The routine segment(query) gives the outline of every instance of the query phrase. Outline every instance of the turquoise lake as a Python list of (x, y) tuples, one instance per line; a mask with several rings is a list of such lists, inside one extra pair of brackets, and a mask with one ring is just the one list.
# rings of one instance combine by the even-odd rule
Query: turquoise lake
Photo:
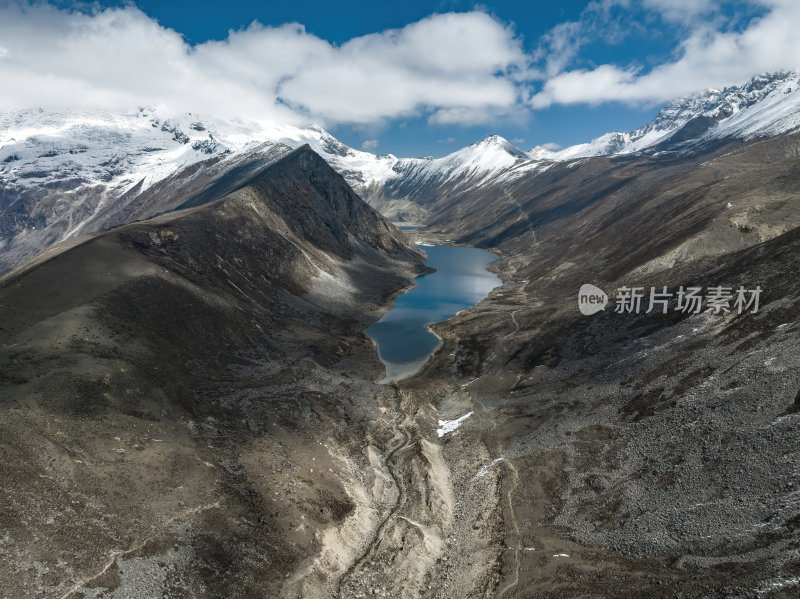
[(376, 342), (379, 355), (386, 368), (384, 383), (401, 379), (416, 373), (439, 346), (440, 340), (426, 326), (452, 318), (457, 312), (472, 307), (488, 295), (491, 290), (501, 284), (500, 278), (485, 269), (498, 258), (484, 249), (449, 246), (420, 246), (428, 255), (427, 265), (435, 268), (436, 272), (415, 278), (416, 286), (397, 298), (394, 307), (379, 320), (366, 329), (365, 333)]

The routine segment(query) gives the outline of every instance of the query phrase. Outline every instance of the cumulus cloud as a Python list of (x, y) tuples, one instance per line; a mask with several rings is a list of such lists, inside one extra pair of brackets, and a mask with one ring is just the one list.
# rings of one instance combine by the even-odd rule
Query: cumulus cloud
[[(405, 26), (333, 44), (306, 31), (300, 23), (266, 27), (256, 22), (222, 40), (191, 45), (177, 32), (164, 27), (134, 6), (83, 11), (24, 1), (0, 3), (0, 108), (35, 107), (90, 109), (130, 109), (145, 105), (213, 115), (275, 120), (291, 123), (379, 125), (390, 119), (426, 118), (432, 125), (479, 125), (503, 119), (518, 120), (534, 110), (557, 104), (597, 104), (605, 102), (656, 103), (711, 87), (741, 82), (759, 72), (800, 67), (800, 47), (795, 38), (800, 26), (800, 4), (794, 0), (743, 0), (762, 15), (736, 25), (713, 0), (590, 0), (578, 20), (559, 24), (543, 37), (533, 51), (527, 53), (513, 27), (481, 11), (437, 14)], [(639, 32), (664, 23), (677, 41), (672, 58), (660, 64), (624, 63), (593, 65), (580, 55), (592, 43), (617, 44), (636, 27)]]
[[(796, 33), (800, 28), (800, 4), (793, 0), (761, 0), (757, 3), (766, 11), (764, 15), (754, 19), (742, 30), (717, 29), (703, 22), (698, 23), (679, 45), (674, 60), (645, 71), (640, 68), (607, 64), (591, 69), (579, 69), (561, 72), (549, 78), (544, 84), (542, 90), (531, 98), (532, 108), (544, 108), (554, 104), (597, 104), (610, 101), (619, 101), (633, 103), (658, 103), (711, 87), (721, 87), (742, 82), (761, 72), (800, 69), (800, 46), (796, 42)], [(676, 0), (670, 3), (675, 7), (683, 3)]]
[(3, 82), (2, 106), (7, 107), (131, 108), (140, 105), (169, 106), (188, 111), (273, 119), (291, 122), (372, 123), (397, 117), (439, 114), (448, 124), (488, 119), (521, 103), (517, 74), (525, 69), (528, 59), (512, 29), (483, 12), (437, 14), (402, 28), (359, 37), (337, 46), (313, 35), (296, 23), (273, 28), (256, 23), (243, 30), (231, 32), (225, 41), (209, 41), (192, 47), (178, 33), (163, 27), (135, 7), (109, 8), (88, 13), (41, 4), (14, 3), (0, 8), (0, 78)]
[(361, 145), (361, 149), (366, 151), (370, 151), (375, 149), (378, 145), (378, 140), (376, 139), (372, 139), (368, 140), (365, 140)]

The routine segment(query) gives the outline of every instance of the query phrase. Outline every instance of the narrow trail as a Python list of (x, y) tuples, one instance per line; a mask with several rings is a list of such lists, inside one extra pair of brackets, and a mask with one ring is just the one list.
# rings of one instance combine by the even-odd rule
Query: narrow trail
[[(512, 496), (519, 484), (519, 473), (512, 461), (502, 456), (502, 463), (511, 473), (510, 488), (506, 491), (504, 513), (508, 515), (508, 520), (504, 516), (504, 521), (510, 522), (511, 526), (506, 529), (513, 528), (514, 539), (513, 543), (506, 542), (507, 549), (506, 553), (510, 552), (513, 557), (513, 577), (496, 593), (495, 598), (500, 599), (510, 593), (519, 584), (520, 556), (518, 552), (529, 549), (523, 547), (519, 524), (515, 513)], [(501, 346), (505, 352), (509, 352), (505, 340), (517, 334), (522, 329), (516, 315), (525, 308), (518, 308), (510, 311), (510, 318), (514, 327), (512, 331), (506, 333), (500, 341)], [(529, 280), (523, 279), (514, 297), (521, 297), (521, 304), (527, 300), (528, 295), (525, 288)], [(535, 246), (536, 243), (535, 232), (528, 219), (530, 232)], [(521, 211), (521, 207), (516, 201), (512, 199)], [(493, 428), (497, 423), (492, 419)], [(518, 384), (521, 375), (517, 375)], [(516, 267), (514, 274), (519, 270)]]
[[(513, 577), (495, 594), (494, 599), (499, 599), (507, 594), (519, 584), (520, 559), (519, 552), (531, 550), (531, 548), (523, 546), (521, 533), (513, 503), (513, 495), (519, 484), (519, 473), (513, 462), (501, 454), (493, 458), (482, 473), (483, 476), (491, 469), (497, 466), (502, 466), (510, 472), (511, 476), (504, 479), (510, 485), (505, 494), (503, 509), (504, 516), (503, 520), (511, 525), (507, 530), (513, 530), (512, 539), (506, 538), (506, 553), (514, 557), (512, 565)], [(497, 421), (488, 414), (493, 410), (488, 408), (472, 393), (467, 390), (466, 385), (461, 388), (469, 393), (476, 413), (481, 422), (482, 431), (481, 438), (492, 432), (497, 426)]]
[(110, 568), (116, 564), (119, 558), (136, 553), (165, 532), (168, 527), (174, 522), (186, 519), (208, 510), (220, 507), (220, 502), (215, 502), (214, 504), (206, 505), (202, 505), (187, 509), (184, 513), (179, 514), (168, 519), (151, 534), (136, 542), (130, 548), (123, 550), (114, 550), (110, 551), (108, 560), (105, 564), (103, 568), (96, 573), (82, 579), (73, 585), (71, 589), (61, 596), (60, 599), (68, 599), (76, 596), (80, 591), (80, 596), (83, 596), (81, 589), (89, 585), (109, 571)]
[[(491, 362), (493, 358), (498, 358), (494, 363), (495, 374), (500, 374), (506, 370), (510, 360), (509, 355), (513, 353), (509, 350), (508, 341), (514, 336), (518, 334), (522, 327), (517, 315), (527, 309), (527, 304), (529, 297), (526, 287), (529, 282), (529, 279), (517, 279), (520, 265), (513, 263), (514, 255), (506, 258), (507, 262), (504, 274), (506, 278), (502, 288), (505, 292), (502, 297), (510, 300), (510, 304), (497, 304), (504, 307), (503, 313), (508, 314), (513, 328), (502, 336), (498, 335), (495, 347), (486, 362)], [(518, 384), (524, 374), (518, 373), (514, 388)]]
[[(523, 546), (520, 528), (514, 508), (513, 495), (518, 487), (520, 480), (518, 470), (512, 461), (501, 453), (494, 455), (492, 461), (486, 468), (490, 469), (496, 466), (504, 468), (506, 475), (499, 475), (506, 486), (502, 503), (503, 519), (506, 524), (506, 547), (502, 558), (504, 564), (508, 564), (510, 569), (505, 582), (495, 593), (495, 599), (499, 599), (509, 596), (519, 584), (521, 563), (520, 552), (533, 549)], [(528, 295), (525, 289), (528, 279), (516, 281), (516, 289), (512, 290), (513, 305), (521, 306), (507, 312), (513, 328), (499, 338), (499, 344), (505, 354), (509, 353), (507, 342), (522, 330), (517, 315), (524, 310)], [(488, 407), (480, 400), (478, 393), (469, 390), (471, 384), (483, 377), (481, 377), (461, 386), (461, 390), (469, 394), (476, 413), (480, 419), (484, 444), (486, 435), (490, 435), (497, 428), (497, 421), (491, 414), (498, 406)], [(509, 268), (508, 274), (516, 278), (518, 268)], [(531, 226), (531, 235), (535, 235)], [(501, 367), (498, 374), (504, 369)]]
[(504, 336), (507, 337), (518, 332), (520, 328), (520, 325), (516, 318), (516, 314), (519, 310), (519, 309), (511, 312), (511, 320), (515, 327), (513, 331), (509, 333), (508, 333)]
[(516, 315), (524, 310), (524, 305), (527, 300), (528, 295), (525, 289), (528, 280), (523, 280), (519, 282), (519, 288), (513, 291), (513, 296), (515, 304), (522, 307), (515, 308), (508, 312), (513, 329), (502, 336), (499, 340), (499, 346), (505, 354), (509, 353), (507, 342), (509, 338), (517, 334), (521, 330), (521, 325)]
[(508, 190), (504, 190), (504, 199), (511, 203), (516, 207), (520, 214), (521, 218), (525, 220), (534, 246), (537, 244), (536, 233), (535, 229), (528, 213), (523, 208), (519, 201), (513, 198)]
[(526, 549), (522, 546), (522, 542), (519, 524), (515, 512), (513, 504), (512, 496), (519, 484), (519, 474), (513, 463), (507, 459), (503, 459), (502, 463), (514, 474), (512, 475), (513, 485), (507, 491), (506, 496), (507, 510), (504, 510), (508, 515), (514, 531), (514, 543), (506, 543), (507, 547), (506, 552), (510, 552), (513, 557), (513, 577), (495, 594), (495, 599), (500, 599), (505, 596), (515, 588), (519, 584), (520, 559), (519, 552)]

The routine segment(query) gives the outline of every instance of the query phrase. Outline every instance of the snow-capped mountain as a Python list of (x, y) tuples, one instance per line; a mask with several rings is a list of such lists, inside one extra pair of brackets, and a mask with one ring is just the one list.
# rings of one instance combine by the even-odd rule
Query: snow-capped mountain
[(5, 185), (43, 186), (71, 181), (75, 184), (94, 185), (125, 191), (138, 184), (142, 190), (186, 167), (207, 159), (245, 150), (263, 142), (282, 143), (295, 147), (308, 143), (332, 162), (342, 163), (345, 157), (348, 165), (368, 176), (385, 176), (387, 160), (368, 153), (351, 150), (318, 127), (304, 129), (268, 122), (226, 121), (189, 114), (161, 115), (151, 108), (142, 108), (125, 114), (101, 113), (49, 112), (40, 109), (0, 113), (0, 176)]
[(519, 167), (523, 162), (562, 161), (582, 157), (637, 152), (657, 147), (667, 142), (674, 144), (724, 138), (748, 139), (779, 134), (800, 127), (800, 73), (760, 74), (745, 85), (707, 92), (670, 102), (650, 123), (628, 133), (611, 132), (587, 143), (552, 152), (540, 146), (526, 153), (496, 134), (442, 158), (401, 158), (356, 150), (345, 145), (318, 126), (303, 128), (269, 122), (222, 120), (192, 114), (162, 115), (150, 107), (124, 114), (47, 111), (40, 109), (0, 112), (0, 184), (6, 187), (46, 186), (68, 182), (72, 185), (97, 185), (123, 192), (139, 184), (143, 190), (181, 169), (211, 157), (224, 156), (264, 142), (283, 143), (293, 148), (307, 143), (358, 189), (405, 179), (416, 182), (432, 179), (444, 182), (467, 177), (477, 185), (500, 172)]
[(745, 84), (721, 89), (710, 89), (702, 93), (674, 100), (665, 106), (651, 122), (633, 131), (625, 133), (617, 132), (609, 133), (584, 144), (580, 144), (557, 151), (550, 151), (540, 146), (533, 148), (529, 154), (532, 159), (561, 161), (584, 157), (614, 154), (624, 154), (657, 149), (664, 145), (676, 150), (684, 150), (721, 139), (738, 139), (743, 140), (780, 135), (800, 127), (800, 72), (785, 72), (758, 75)]
[[(96, 112), (88, 113), (40, 110), (0, 111), (0, 273), (57, 241), (137, 218), (146, 218), (156, 192), (185, 199), (212, 189), (213, 177), (224, 178), (227, 174), (264, 165), (289, 150), (307, 144), (320, 155), (363, 197), (392, 220), (424, 221), (435, 201), (489, 185), (496, 185), (548, 169), (561, 162), (594, 156), (637, 153), (686, 153), (729, 139), (747, 140), (784, 134), (800, 127), (800, 72), (759, 75), (744, 85), (706, 92), (670, 102), (651, 122), (629, 133), (609, 133), (590, 142), (554, 152), (538, 147), (527, 153), (495, 134), (442, 158), (399, 158), (392, 155), (378, 155), (348, 147), (318, 126), (303, 128), (271, 122), (224, 120), (188, 113), (176, 114), (145, 108), (122, 114)], [(178, 207), (177, 199), (161, 208)]]
[(190, 114), (162, 117), (152, 109), (143, 108), (128, 114), (51, 112), (40, 110), (0, 113), (0, 178), (5, 185), (44, 186), (70, 181), (75, 184), (94, 185), (125, 191), (137, 185), (144, 189), (185, 167), (215, 156), (225, 156), (265, 142), (282, 143), (293, 148), (308, 144), (321, 155), (356, 188), (397, 178), (400, 173), (407, 173), (414, 179), (433, 177), (449, 180), (466, 175), (477, 177), (478, 182), (491, 174), (530, 159), (526, 153), (495, 134), (443, 158), (422, 158), (400, 159), (392, 155), (378, 155), (349, 148), (317, 125), (305, 129), (269, 122), (224, 121)]
[(466, 147), (442, 158), (412, 159), (401, 160), (396, 163), (394, 170), (396, 174), (403, 173), (404, 177), (412, 181), (418, 181), (434, 178), (442, 182), (450, 181), (464, 177), (470, 178), (475, 183), (483, 182), (494, 174), (508, 169), (520, 163), (531, 160), (529, 155), (498, 135), (489, 135), (479, 142)]
[(201, 163), (214, 162), (220, 171), (236, 167), (243, 157), (250, 157), (266, 144), (283, 144), (293, 149), (308, 144), (341, 174), (356, 191), (377, 202), (387, 184), (418, 188), (431, 181), (441, 185), (452, 184), (458, 179), (480, 184), (493, 175), (529, 159), (526, 153), (498, 136), (490, 137), (441, 159), (401, 159), (391, 155), (377, 155), (348, 147), (318, 126), (303, 128), (269, 122), (223, 120), (191, 114), (161, 114), (149, 107), (123, 114), (47, 111), (39, 109), (0, 112), (0, 248), (12, 237), (61, 222), (58, 233), (52, 241), (92, 231), (100, 213), (117, 198), (139, 196), (158, 184)]
[(516, 176), (532, 169), (547, 168), (547, 164), (539, 160), (531, 160), (529, 155), (500, 136), (490, 135), (480, 141), (441, 158), (426, 158), (400, 159), (395, 162), (390, 175), (382, 179), (376, 178), (369, 184), (358, 190), (367, 201), (393, 220), (425, 221), (427, 213), (426, 205), (442, 195), (451, 195)]

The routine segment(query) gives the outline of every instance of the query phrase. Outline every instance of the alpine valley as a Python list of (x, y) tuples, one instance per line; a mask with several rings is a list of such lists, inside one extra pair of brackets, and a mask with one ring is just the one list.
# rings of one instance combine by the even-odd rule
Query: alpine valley
[[(495, 135), (441, 158), (400, 158), (351, 149), (323, 130), (140, 108), (126, 113), (25, 110), (0, 112), (0, 471), (2, 475), (0, 595), (9, 597), (444, 598), (611, 597), (796, 597), (800, 586), (800, 196), (800, 72), (760, 74), (743, 85), (676, 99), (639, 130), (612, 133), (564, 150), (522, 149)], [(430, 327), (442, 344), (416, 375), (381, 385), (383, 367), (365, 331), (426, 268), (423, 244), (477, 246), (499, 256), (490, 268), (503, 282), (476, 306)], [(612, 305), (590, 318), (577, 311), (578, 289), (588, 282), (608, 292), (625, 287), (761, 289), (758, 311), (689, 312), (676, 309), (620, 313)]]

